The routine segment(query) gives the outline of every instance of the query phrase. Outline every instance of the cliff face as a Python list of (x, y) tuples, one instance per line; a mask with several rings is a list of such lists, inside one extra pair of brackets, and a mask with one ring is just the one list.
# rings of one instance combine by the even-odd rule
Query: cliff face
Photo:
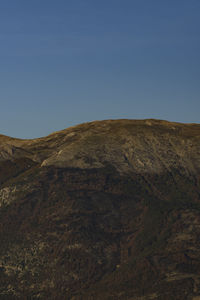
[(200, 245), (199, 241), (200, 229), (200, 125), (172, 123), (164, 121), (152, 120), (137, 121), (131, 120), (104, 121), (87, 123), (54, 133), (44, 138), (32, 140), (19, 140), (0, 135), (0, 299), (71, 299), (75, 300), (102, 299), (163, 299), (197, 299), (200, 294)]

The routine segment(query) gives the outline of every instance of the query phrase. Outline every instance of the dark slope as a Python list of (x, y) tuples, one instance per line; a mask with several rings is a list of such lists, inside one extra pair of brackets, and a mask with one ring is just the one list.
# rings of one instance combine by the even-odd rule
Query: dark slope
[(153, 120), (135, 121), (125, 120), (86, 123), (51, 135), (45, 138), (24, 141), (0, 136), (0, 295), (0, 299), (123, 299), (181, 299), (198, 299), (200, 292), (200, 126), (193, 124), (189, 125)]

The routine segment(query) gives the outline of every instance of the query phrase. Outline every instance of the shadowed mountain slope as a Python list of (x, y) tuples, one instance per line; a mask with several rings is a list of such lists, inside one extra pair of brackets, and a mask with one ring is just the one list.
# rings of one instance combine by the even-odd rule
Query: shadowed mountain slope
[(200, 124), (183, 124), (157, 120), (108, 120), (82, 124), (52, 134), (46, 137), (32, 140), (21, 140), (0, 135), (0, 299), (57, 299), (78, 300), (107, 299), (134, 300), (138, 299), (177, 300), (197, 300), (200, 294)]

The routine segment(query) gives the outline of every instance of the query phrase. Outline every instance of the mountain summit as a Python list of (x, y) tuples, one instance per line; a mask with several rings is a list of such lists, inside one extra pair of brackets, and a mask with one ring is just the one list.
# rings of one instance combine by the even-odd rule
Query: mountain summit
[(0, 293), (0, 299), (52, 299), (83, 300), (97, 299), (144, 300), (150, 299), (165, 300), (196, 300), (200, 295), (200, 130), (200, 124), (184, 124), (150, 119), (148, 120), (109, 120), (86, 123), (53, 133), (47, 137), (30, 140), (21, 140), (0, 135)]

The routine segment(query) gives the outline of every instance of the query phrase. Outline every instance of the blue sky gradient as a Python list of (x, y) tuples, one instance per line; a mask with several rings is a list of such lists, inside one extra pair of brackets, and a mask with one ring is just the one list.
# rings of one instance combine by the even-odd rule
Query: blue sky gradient
[(33, 138), (43, 136), (55, 131), (80, 123), (95, 120), (121, 118), (141, 119), (148, 118), (156, 118), (182, 122), (200, 122), (200, 0), (170, 0), (166, 1), (154, 0), (59, 0), (55, 1), (49, 0), (1, 0), (0, 8), (0, 133), (21, 138)]

